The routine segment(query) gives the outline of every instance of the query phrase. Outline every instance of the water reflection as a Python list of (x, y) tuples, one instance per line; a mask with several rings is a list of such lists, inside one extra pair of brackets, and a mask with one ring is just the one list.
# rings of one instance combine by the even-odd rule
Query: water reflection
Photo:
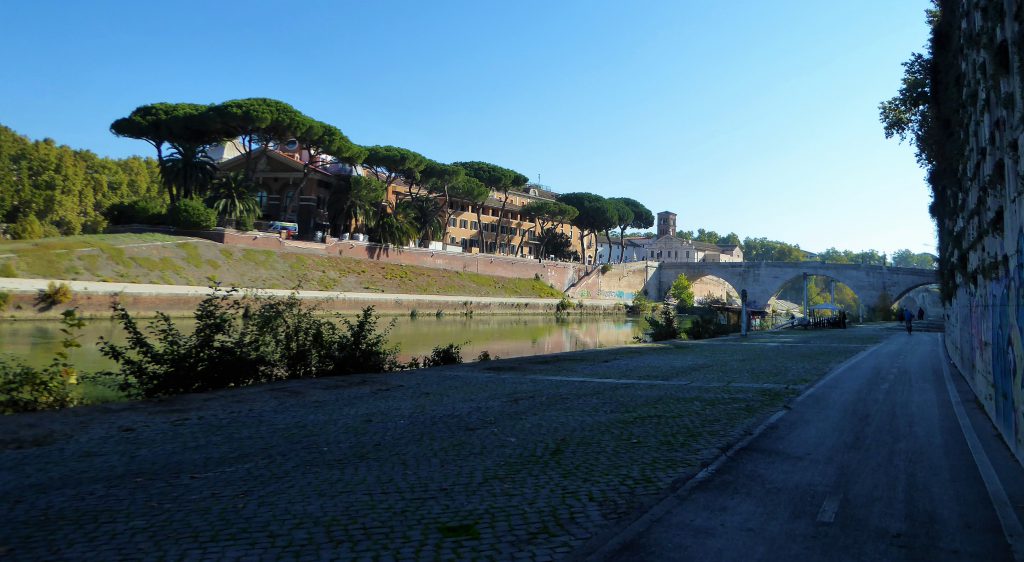
[[(403, 361), (415, 356), (428, 355), (435, 346), (454, 343), (463, 345), (462, 354), (466, 360), (473, 360), (483, 351), (505, 358), (612, 346), (630, 343), (645, 327), (636, 319), (619, 317), (485, 316), (452, 316), (440, 317), (396, 317), (388, 341), (400, 346), (400, 357)], [(42, 366), (51, 362), (54, 353), (60, 349), (60, 324), (52, 321), (16, 321), (0, 320), (0, 352), (14, 355), (33, 365)], [(80, 340), (82, 348), (71, 351), (71, 362), (82, 371), (109, 369), (115, 366), (100, 354), (96, 343), (101, 336), (119, 343), (124, 343), (124, 334), (119, 325), (111, 320), (87, 321)], [(190, 319), (175, 320), (182, 330), (191, 330), (194, 324)], [(380, 325), (388, 324), (393, 319), (384, 317)]]

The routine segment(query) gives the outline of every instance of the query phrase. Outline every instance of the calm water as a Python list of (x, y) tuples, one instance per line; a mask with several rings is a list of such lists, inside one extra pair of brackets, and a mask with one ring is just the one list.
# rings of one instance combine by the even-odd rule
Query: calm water
[[(628, 343), (645, 328), (641, 320), (621, 317), (572, 317), (560, 319), (549, 316), (481, 316), (469, 318), (458, 316), (409, 318), (399, 316), (389, 338), (391, 343), (400, 345), (400, 359), (407, 360), (412, 356), (428, 355), (434, 346), (452, 343), (463, 344), (462, 355), (467, 361), (475, 359), (483, 351), (505, 358), (613, 346)], [(60, 347), (60, 323), (55, 321), (21, 321), (1, 320), (0, 325), (0, 353), (12, 354), (35, 366), (47, 365)], [(123, 344), (124, 336), (119, 324), (109, 320), (87, 321), (80, 340), (83, 348), (72, 350), (71, 361), (80, 370), (91, 371), (114, 368), (113, 364), (101, 355), (96, 344), (100, 336)], [(183, 329), (190, 329), (193, 323), (185, 318), (175, 321)], [(380, 325), (386, 324), (391, 319), (385, 316)], [(149, 320), (141, 320), (140, 325), (145, 325)]]

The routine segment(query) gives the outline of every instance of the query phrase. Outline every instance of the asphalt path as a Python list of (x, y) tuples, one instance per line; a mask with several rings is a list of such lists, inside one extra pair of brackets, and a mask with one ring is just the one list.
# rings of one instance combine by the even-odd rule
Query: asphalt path
[[(611, 560), (1014, 560), (1006, 529), (1013, 529), (1024, 473), (972, 402), (964, 380), (954, 371), (948, 388), (940, 333), (895, 334), (822, 382), (711, 473), (664, 502), (590, 557)], [(995, 483), (983, 479), (984, 472), (967, 439), (954, 407), (954, 394), (960, 410), (966, 402), (977, 433), (985, 443), (980, 456), (996, 457)], [(996, 495), (1005, 489), (1016, 502), (1004, 502), (1001, 520)], [(1006, 488), (999, 486), (998, 476), (1011, 483)]]

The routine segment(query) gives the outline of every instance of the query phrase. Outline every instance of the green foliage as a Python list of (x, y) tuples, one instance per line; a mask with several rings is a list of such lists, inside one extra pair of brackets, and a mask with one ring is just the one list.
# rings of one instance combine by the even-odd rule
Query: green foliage
[(713, 338), (721, 332), (715, 314), (701, 314), (694, 317), (686, 331), (688, 339), (697, 340)]
[(427, 164), (428, 160), (420, 154), (408, 149), (394, 146), (377, 146), (366, 147), (367, 154), (363, 161), (364, 167), (372, 173), (377, 180), (382, 182), (389, 187), (398, 179), (404, 180), (408, 185), (419, 181), (421, 172)]
[(421, 247), (429, 247), (429, 242), (438, 239), (444, 230), (445, 224), (442, 214), (444, 213), (444, 206), (436, 197), (428, 195), (419, 195), (398, 204), (404, 207), (403, 211), (418, 232)]
[(424, 358), (422, 365), (425, 367), (433, 367), (447, 365), (459, 364), (463, 363), (463, 359), (461, 355), (461, 351), (462, 345), (451, 343), (444, 346), (435, 346), (432, 351), (429, 357)]
[(372, 225), (373, 220), (385, 197), (386, 191), (385, 185), (375, 178), (356, 175), (349, 178), (347, 184), (340, 185), (332, 191), (327, 202), (329, 219), (333, 224), (340, 224), (346, 233), (353, 233), (357, 224)]
[(236, 221), (236, 229), (242, 231), (246, 231), (246, 232), (255, 230), (255, 221), (254, 217), (250, 216), (241, 216)]
[(217, 218), (217, 212), (208, 207), (201, 201), (197, 199), (181, 199), (171, 206), (168, 212), (168, 220), (172, 226), (184, 229), (208, 229), (216, 226)]
[(606, 263), (601, 266), (600, 270), (602, 274), (606, 274), (612, 270), (612, 268), (611, 264), (607, 263)]
[(91, 152), (58, 145), (51, 139), (32, 141), (0, 125), (0, 222), (11, 225), (20, 219), (36, 218), (42, 229), (19, 232), (17, 237), (26, 239), (49, 235), (71, 235), (86, 231), (98, 231), (102, 226), (103, 214), (111, 204), (140, 197), (164, 197), (156, 161), (135, 157), (117, 160), (99, 157)]
[(539, 244), (537, 253), (538, 261), (551, 255), (557, 260), (569, 260), (573, 256), (579, 256), (572, 248), (572, 244), (569, 236), (561, 232), (557, 231), (553, 226), (542, 231), (538, 239)]
[(803, 261), (804, 257), (804, 253), (799, 247), (799, 245), (793, 245), (782, 242), (769, 240), (766, 238), (752, 238), (748, 237), (743, 240), (742, 247), (745, 261), (752, 261), (756, 262), (763, 261), (786, 262), (792, 262)]
[(56, 353), (50, 365), (42, 369), (37, 369), (26, 365), (15, 359), (0, 356), (0, 413), (7, 414), (68, 407), (77, 404), (77, 399), (73, 389), (78, 382), (78, 374), (68, 363), (68, 350), (79, 347), (78, 334), (84, 323), (73, 308), (62, 313), (62, 333), (61, 350)]
[(33, 215), (26, 215), (21, 217), (13, 224), (8, 227), (7, 232), (13, 240), (32, 240), (44, 237), (43, 227), (40, 221)]
[(692, 284), (684, 274), (680, 274), (672, 284), (670, 288), (669, 293), (672, 297), (678, 301), (678, 305), (683, 308), (691, 308), (694, 304), (694, 295), (692, 289)]
[(477, 358), (477, 361), (485, 361), (496, 360), (500, 358), (497, 356), (492, 356), (486, 349), (480, 352)]
[(897, 267), (903, 267), (927, 269), (935, 269), (937, 266), (937, 257), (929, 253), (914, 253), (908, 249), (901, 249), (893, 253), (892, 260), (893, 265)]
[(51, 307), (60, 305), (69, 302), (73, 297), (72, 291), (66, 283), (62, 282), (58, 284), (51, 280), (45, 290), (41, 290), (37, 298), (37, 303), (42, 306), (47, 307)]
[(556, 314), (561, 314), (570, 310), (574, 309), (576, 305), (573, 301), (566, 296), (562, 296), (562, 297), (556, 305)]
[(106, 211), (107, 216), (112, 224), (121, 225), (136, 224), (157, 225), (166, 223), (167, 204), (164, 200), (152, 198), (141, 198), (112, 204)]
[(220, 218), (235, 221), (247, 218), (250, 222), (260, 214), (260, 206), (252, 192), (252, 186), (240, 172), (224, 176), (213, 182), (211, 194), (206, 201), (207, 205), (214, 210)]
[(456, 162), (451, 165), (464, 169), (467, 176), (477, 180), (489, 189), (504, 192), (525, 186), (530, 178), (513, 170), (485, 162), (475, 161)]
[(5, 311), (10, 302), (10, 294), (6, 292), (0, 292), (0, 312)]
[(373, 307), (366, 307), (355, 321), (343, 320), (341, 328), (312, 307), (304, 306), (294, 295), (284, 299), (259, 298), (237, 299), (235, 290), (223, 291), (216, 289), (198, 305), (194, 315), (196, 328), (189, 335), (178, 328), (170, 317), (162, 313), (143, 331), (121, 303), (114, 303), (114, 315), (127, 334), (127, 343), (121, 346), (101, 338), (101, 353), (119, 364), (122, 391), (134, 396), (153, 397), (239, 386), (284, 379), (316, 377), (363, 372), (386, 372), (397, 368), (397, 349), (386, 346), (389, 329), (379, 330)]
[(0, 277), (13, 278), (18, 277), (18, 273), (13, 264), (10, 260), (4, 260), (0, 265)]
[(647, 314), (651, 311), (652, 303), (644, 294), (638, 293), (635, 296), (628, 310), (629, 314), (642, 316)]
[[(619, 226), (620, 264), (624, 260), (625, 232), (627, 228), (640, 229), (650, 228), (654, 223), (655, 219), (653, 213), (645, 206), (633, 199), (624, 197), (611, 199), (628, 209), (629, 214), (620, 214)], [(631, 219), (628, 223), (623, 220), (628, 217)]]
[(680, 336), (680, 331), (677, 325), (675, 310), (669, 306), (660, 306), (657, 316), (649, 316), (645, 318), (651, 329), (648, 333), (649, 338), (653, 341), (662, 341), (676, 339)]
[(417, 236), (416, 227), (414, 223), (412, 211), (409, 205), (400, 203), (391, 213), (383, 213), (377, 220), (374, 230), (374, 235), (377, 241), (386, 245), (404, 246)]
[(611, 203), (602, 196), (590, 193), (578, 192), (565, 194), (559, 196), (559, 201), (577, 209), (578, 215), (570, 222), (584, 234), (580, 238), (580, 254), (585, 260), (587, 256), (585, 242), (586, 236), (602, 232), (617, 226), (619, 205)]

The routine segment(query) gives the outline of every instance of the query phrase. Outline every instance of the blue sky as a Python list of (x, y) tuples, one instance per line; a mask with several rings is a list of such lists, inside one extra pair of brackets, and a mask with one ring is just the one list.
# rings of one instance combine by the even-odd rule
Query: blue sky
[(815, 252), (824, 248), (934, 251), (934, 226), (927, 213), (930, 194), (910, 147), (883, 138), (876, 105), (897, 92), (903, 61), (926, 42), (925, 0), (864, 0), (860, 2), (670, 0), (666, 1), (366, 2), (34, 2), (6, 3), (0, 23), (0, 49), (8, 55), (0, 65), (0, 123), (33, 138), (51, 137), (64, 144), (111, 156), (150, 154), (149, 144), (112, 137), (108, 123), (139, 105), (160, 101), (218, 102), (233, 98), (263, 96), (285, 100), (310, 116), (340, 127), (355, 143), (402, 145), (440, 161), (483, 160), (513, 168), (561, 192), (580, 191), (636, 198), (652, 209), (676, 211), (680, 229), (703, 228), (788, 241)]

